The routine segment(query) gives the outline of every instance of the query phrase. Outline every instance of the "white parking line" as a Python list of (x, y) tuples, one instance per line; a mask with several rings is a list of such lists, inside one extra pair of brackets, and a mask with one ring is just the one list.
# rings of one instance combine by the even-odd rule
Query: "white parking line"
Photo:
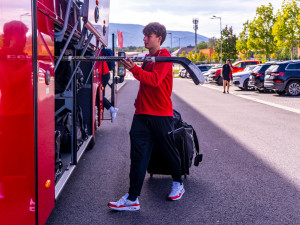
[[(255, 98), (250, 96), (239, 95), (235, 93), (231, 93), (231, 94), (236, 96), (239, 97), (253, 101), (267, 105), (271, 106), (285, 110), (296, 113), (300, 114), (300, 110), (289, 107), (274, 103), (258, 99)], [(213, 86), (207, 85), (202, 85), (202, 87), (204, 87), (220, 91), (221, 92), (223, 91), (218, 88)]]

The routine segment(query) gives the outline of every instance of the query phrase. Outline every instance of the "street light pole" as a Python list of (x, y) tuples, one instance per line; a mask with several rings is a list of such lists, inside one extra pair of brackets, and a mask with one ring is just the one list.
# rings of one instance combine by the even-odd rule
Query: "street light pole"
[(179, 49), (181, 47), (180, 44), (180, 39), (182, 38), (178, 37), (174, 37), (172, 38), (177, 38), (179, 41)]
[(222, 63), (222, 30), (221, 17), (216, 17), (215, 15), (210, 19), (220, 19), (220, 40), (221, 44), (220, 48), (221, 56), (221, 65)]
[(172, 48), (172, 33), (170, 32), (171, 33), (167, 33), (171, 35), (171, 50)]
[(198, 18), (194, 18), (193, 21), (193, 28), (195, 31), (195, 53), (197, 53), (197, 35), (198, 25), (199, 19)]

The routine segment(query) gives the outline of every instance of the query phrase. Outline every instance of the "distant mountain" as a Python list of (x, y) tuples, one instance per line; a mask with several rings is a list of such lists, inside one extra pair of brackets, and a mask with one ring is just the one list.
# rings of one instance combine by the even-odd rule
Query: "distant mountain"
[[(133, 46), (137, 47), (141, 47), (144, 46), (143, 39), (143, 35), (142, 31), (144, 26), (135, 24), (128, 24), (110, 23), (109, 30), (109, 44), (110, 48), (112, 46), (111, 41), (112, 40), (111, 36), (113, 32), (115, 35), (115, 45), (116, 43), (117, 30), (122, 31), (123, 35), (123, 43), (124, 47)], [(181, 47), (185, 47), (190, 45), (194, 46), (195, 42), (195, 35), (193, 32), (183, 31), (174, 31), (168, 30), (167, 33), (171, 33), (172, 33), (172, 43), (172, 47), (179, 47), (179, 39), (177, 38), (180, 38), (180, 45)], [(165, 47), (171, 47), (171, 35), (167, 34), (166, 40), (165, 41), (162, 46)], [(197, 42), (205, 41), (205, 42), (209, 40), (209, 38), (198, 34), (197, 37)]]

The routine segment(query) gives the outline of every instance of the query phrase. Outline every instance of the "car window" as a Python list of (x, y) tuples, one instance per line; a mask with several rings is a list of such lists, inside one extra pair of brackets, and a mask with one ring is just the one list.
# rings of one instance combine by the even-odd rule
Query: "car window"
[(268, 72), (273, 72), (277, 70), (279, 66), (280, 65), (272, 65), (265, 71)]
[(247, 62), (247, 65), (257, 65), (257, 62)]
[(288, 64), (288, 66), (286, 68), (286, 70), (300, 70), (300, 63), (292, 63)]
[(264, 65), (261, 67), (260, 68), (259, 72), (263, 72), (262, 73), (266, 71), (271, 65)]
[(256, 73), (261, 69), (261, 66), (256, 66), (253, 70), (253, 71), (251, 72)]
[(239, 63), (235, 66), (238, 68), (244, 68), (245, 67), (245, 63)]

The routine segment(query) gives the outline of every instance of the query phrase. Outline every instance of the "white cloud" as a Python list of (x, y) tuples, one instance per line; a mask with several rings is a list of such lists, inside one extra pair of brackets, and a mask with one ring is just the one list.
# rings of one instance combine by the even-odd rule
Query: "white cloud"
[(193, 17), (199, 17), (199, 27), (198, 34), (199, 34), (209, 37), (214, 36), (219, 37), (220, 33), (220, 29), (219, 20), (212, 20), (209, 18), (213, 15), (222, 17), (222, 28), (226, 25), (233, 26), (233, 30), (237, 34), (242, 31), (243, 23), (254, 18), (256, 12), (256, 8), (262, 5), (266, 5), (270, 2), (272, 3), (275, 13), (281, 7), (282, 0), (212, 0), (207, 1), (191, 0), (181, 1), (183, 0), (153, 0), (146, 2), (138, 0), (125, 1), (121, 0), (111, 0), (110, 21), (116, 23), (125, 23), (146, 25), (147, 23), (155, 21), (160, 22), (166, 26), (168, 30), (189, 31), (193, 31), (193, 26), (192, 21)]

